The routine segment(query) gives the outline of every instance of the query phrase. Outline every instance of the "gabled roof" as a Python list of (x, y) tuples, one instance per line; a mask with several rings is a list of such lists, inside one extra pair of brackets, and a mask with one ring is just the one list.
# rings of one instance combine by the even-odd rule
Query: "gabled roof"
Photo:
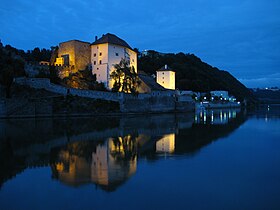
[(132, 48), (126, 43), (128, 42), (126, 42), (115, 35), (113, 34), (108, 33), (102, 36), (102, 37), (98, 39), (90, 45), (104, 44), (105, 43), (113, 44), (121, 46), (128, 48), (132, 50)]
[(175, 71), (168, 66), (168, 65), (166, 65), (162, 67), (157, 71)]
[(154, 78), (150, 76), (143, 72), (138, 72), (138, 76), (142, 82), (146, 84), (152, 91), (162, 91), (166, 90), (165, 88), (156, 82)]

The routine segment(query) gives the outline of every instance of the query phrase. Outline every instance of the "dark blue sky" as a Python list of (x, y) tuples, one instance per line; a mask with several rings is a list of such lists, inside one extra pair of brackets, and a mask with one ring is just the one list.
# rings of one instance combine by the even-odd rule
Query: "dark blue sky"
[(0, 38), (4, 44), (8, 44), (26, 50), (36, 47), (45, 48), (56, 45), (60, 42), (75, 39), (92, 42), (95, 36), (100, 36), (108, 32), (113, 33), (127, 41), (132, 47), (136, 47), (141, 50), (152, 49), (162, 52), (175, 52), (193, 53), (211, 65), (230, 72), (248, 87), (280, 86), (280, 0), (174, 0), (170, 1), (160, 0), (61, 0), (1, 0), (0, 9)]

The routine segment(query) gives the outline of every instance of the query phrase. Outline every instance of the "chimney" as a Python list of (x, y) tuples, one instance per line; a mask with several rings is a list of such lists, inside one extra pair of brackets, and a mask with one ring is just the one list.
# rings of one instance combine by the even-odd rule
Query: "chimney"
[(165, 69), (167, 69), (167, 63), (165, 66)]
[(95, 41), (97, 41), (98, 37), (96, 35), (95, 37)]

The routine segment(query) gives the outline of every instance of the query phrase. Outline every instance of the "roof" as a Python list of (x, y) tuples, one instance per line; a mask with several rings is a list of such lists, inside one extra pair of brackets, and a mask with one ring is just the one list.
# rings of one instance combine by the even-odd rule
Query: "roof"
[(168, 65), (166, 65), (162, 67), (157, 71), (175, 71), (168, 66)]
[(138, 72), (138, 76), (142, 82), (146, 84), (152, 91), (159, 90), (157, 91), (161, 90), (160, 91), (166, 90), (165, 88), (157, 83), (154, 78), (150, 76), (145, 73), (141, 72)]
[(90, 44), (89, 42), (79, 40), (73, 39), (75, 40), (70, 40), (58, 43), (60, 44), (70, 42), (79, 42), (83, 43)]
[(104, 44), (105, 43), (113, 44), (121, 46), (128, 48), (132, 50), (132, 48), (128, 45), (129, 44), (115, 35), (113, 34), (108, 33), (102, 36), (102, 37), (98, 39), (90, 45)]

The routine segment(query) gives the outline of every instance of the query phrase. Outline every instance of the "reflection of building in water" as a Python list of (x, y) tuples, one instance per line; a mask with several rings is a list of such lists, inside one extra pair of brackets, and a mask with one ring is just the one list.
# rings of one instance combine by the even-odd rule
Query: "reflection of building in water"
[(70, 152), (65, 150), (61, 150), (59, 154), (59, 158), (60, 162), (56, 163), (55, 166), (55, 170), (57, 178), (67, 185), (76, 186), (77, 186), (88, 183), (88, 181), (90, 178), (90, 164), (85, 158), (70, 154)]
[[(79, 145), (79, 143), (74, 143), (67, 146), (67, 150), (60, 150), (57, 157), (56, 163), (52, 167), (54, 176), (65, 184), (73, 186), (77, 186), (91, 182), (93, 182), (98, 185), (107, 190), (114, 190), (116, 187), (124, 182), (132, 175), (136, 172), (137, 161), (135, 143), (131, 137), (128, 136), (123, 138), (121, 137), (115, 139), (111, 138), (103, 144), (97, 145), (95, 151), (93, 149), (88, 152), (85, 151), (90, 147), (84, 142), (79, 142), (84, 145)], [(74, 148), (79, 148), (76, 152)]]
[(164, 137), (157, 141), (156, 144), (156, 151), (158, 152), (162, 152), (173, 153), (175, 149), (175, 134), (167, 134), (169, 135), (164, 135)]
[(195, 114), (195, 123), (198, 124), (226, 124), (232, 119), (236, 118), (236, 114), (241, 111), (239, 110), (241, 109), (235, 109), (221, 110), (217, 109), (219, 110), (201, 110)]
[[(111, 184), (120, 182), (127, 179), (136, 172), (137, 161), (136, 154), (137, 153), (133, 154), (132, 144), (128, 145), (126, 139), (118, 138), (116, 142), (115, 139), (110, 139), (103, 145), (98, 145), (95, 153), (92, 153), (91, 175), (92, 181), (99, 185), (108, 186)], [(126, 153), (131, 153), (129, 154)]]

